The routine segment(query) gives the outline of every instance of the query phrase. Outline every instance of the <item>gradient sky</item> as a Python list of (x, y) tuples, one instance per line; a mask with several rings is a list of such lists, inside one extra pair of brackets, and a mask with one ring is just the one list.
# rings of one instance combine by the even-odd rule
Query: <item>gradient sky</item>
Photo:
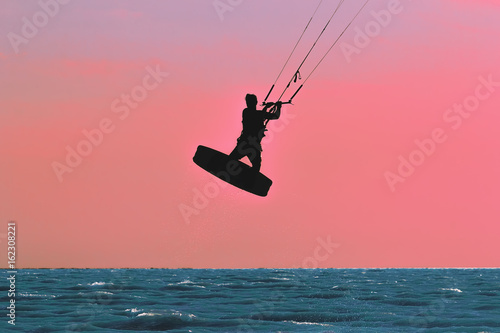
[[(0, 12), (0, 218), (1, 253), (6, 253), (7, 221), (17, 220), (17, 267), (185, 267), (208, 268), (300, 267), (500, 267), (500, 193), (500, 84), (483, 85), (484, 79), (500, 83), (500, 6), (498, 1), (400, 0), (398, 13), (348, 60), (342, 49), (355, 44), (357, 31), (376, 25), (373, 13), (388, 9), (395, 0), (372, 0), (302, 89), (264, 141), (262, 172), (274, 181), (267, 198), (260, 198), (232, 187), (215, 187), (214, 178), (191, 162), (198, 144), (230, 153), (241, 130), (241, 113), (246, 92), (264, 98), (318, 2), (293, 0), (232, 1), (226, 11), (218, 13), (212, 1), (121, 1), (75, 0), (53, 9), (54, 15), (44, 22), (39, 1), (4, 0)], [(82, 131), (98, 128), (103, 119), (113, 128), (81, 163), (59, 179), (53, 169), (54, 162), (65, 164), (68, 145), (73, 150), (86, 138)], [(364, 2), (347, 0), (301, 71), (304, 78)], [(335, 7), (338, 1), (325, 0), (271, 98), (276, 98)], [(120, 101), (123, 95), (140, 90), (149, 68), (169, 73), (133, 109)], [(410, 159), (423, 163), (391, 187), (386, 178), (389, 172), (396, 176), (402, 159)], [(436, 128), (442, 139), (427, 157), (418, 152), (415, 140), (428, 143)], [(44, 26), (13, 48), (12, 34), (21, 36), (35, 16)], [(217, 189), (206, 202), (194, 202), (198, 190)], [(473, 111), (460, 119), (453, 106), (464, 103)], [(185, 217), (180, 210), (189, 206), (198, 213)], [(6, 267), (6, 254), (0, 265)]]

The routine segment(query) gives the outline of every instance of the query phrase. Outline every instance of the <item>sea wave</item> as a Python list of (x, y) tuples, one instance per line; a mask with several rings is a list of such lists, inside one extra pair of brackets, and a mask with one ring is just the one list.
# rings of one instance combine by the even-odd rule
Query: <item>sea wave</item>
[(440, 288), (440, 290), (447, 291), (454, 291), (459, 293), (463, 293), (461, 292), (463, 291), (457, 288)]
[[(72, 332), (77, 331), (114, 332), (154, 331), (197, 332), (358, 332), (368, 333), (461, 332), (497, 332), (500, 327), (499, 307), (500, 270), (398, 270), (394, 269), (364, 270), (258, 270), (136, 270), (128, 269), (119, 271), (101, 270), (39, 270), (36, 275), (29, 270), (19, 270), (18, 275), (20, 293), (16, 295), (16, 309), (19, 315), (18, 331), (35, 332)], [(8, 302), (7, 292), (0, 299)], [(17, 332), (8, 328), (5, 332)]]
[(103, 286), (108, 284), (109, 285), (113, 285), (113, 283), (99, 282), (92, 282), (94, 283), (89, 283), (86, 285), (95, 286)]

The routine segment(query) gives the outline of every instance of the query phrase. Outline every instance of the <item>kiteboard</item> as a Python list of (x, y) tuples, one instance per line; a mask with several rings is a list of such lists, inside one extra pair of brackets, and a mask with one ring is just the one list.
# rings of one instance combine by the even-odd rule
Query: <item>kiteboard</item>
[(228, 155), (205, 146), (199, 145), (193, 159), (193, 161), (200, 167), (224, 181), (234, 186), (251, 193), (263, 197), (267, 195), (272, 182), (269, 178), (259, 172), (254, 171), (250, 166), (240, 161), (229, 158)]

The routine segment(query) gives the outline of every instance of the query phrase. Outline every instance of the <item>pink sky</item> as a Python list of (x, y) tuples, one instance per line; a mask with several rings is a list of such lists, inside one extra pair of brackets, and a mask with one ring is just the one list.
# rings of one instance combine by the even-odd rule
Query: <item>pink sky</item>
[[(13, 48), (12, 33), (22, 36), (23, 26), (43, 11), (39, 2), (7, 0), (0, 11), (0, 121), (0, 226), (0, 244), (6, 254), (7, 221), (17, 220), (17, 267), (190, 267), (203, 268), (306, 267), (499, 267), (500, 198), (500, 75), (499, 64), (500, 8), (496, 1), (372, 0), (351, 26), (339, 42), (294, 100), (295, 105), (284, 107), (283, 115), (264, 143), (262, 172), (274, 181), (267, 198), (260, 198), (232, 187), (215, 187), (218, 191), (198, 210), (194, 204), (195, 192), (214, 187), (214, 178), (191, 161), (199, 143), (229, 154), (240, 132), (245, 93), (256, 93), (262, 101), (318, 2), (292, 0), (244, 1), (219, 14), (211, 1), (75, 1), (52, 8), (54, 15), (32, 36)], [(67, 148), (76, 149), (86, 138), (81, 131), (98, 129), (103, 120), (109, 130), (80, 164), (58, 177), (53, 168), (54, 162), (65, 164)], [(304, 78), (364, 1), (345, 3), (301, 72)], [(338, 2), (326, 0), (270, 99), (277, 96)], [(355, 44), (356, 31), (375, 23), (372, 13), (390, 9), (393, 3), (400, 11), (348, 60), (341, 48)], [(427, 142), (437, 128), (443, 143), (436, 143), (428, 157), (418, 152), (415, 140)], [(408, 176), (397, 175), (401, 158), (424, 159)], [(148, 94), (131, 108), (119, 99), (131, 92)], [(465, 103), (473, 110), (460, 118), (453, 105)], [(389, 172), (406, 180), (390, 185), (386, 178)], [(197, 209), (197, 214), (183, 216), (180, 207)]]

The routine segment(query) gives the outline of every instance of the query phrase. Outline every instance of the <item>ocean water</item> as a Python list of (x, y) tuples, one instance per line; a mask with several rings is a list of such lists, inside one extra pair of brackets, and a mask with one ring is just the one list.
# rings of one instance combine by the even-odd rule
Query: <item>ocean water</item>
[(500, 270), (496, 269), (253, 269), (246, 270), (138, 269), (41, 269), (37, 270), (18, 270), (16, 276), (16, 308), (15, 327), (8, 323), (6, 306), (9, 306), (7, 272), (3, 270), (0, 299), (4, 311), (0, 332), (154, 332), (158, 331), (181, 332), (395, 332), (500, 332)]

